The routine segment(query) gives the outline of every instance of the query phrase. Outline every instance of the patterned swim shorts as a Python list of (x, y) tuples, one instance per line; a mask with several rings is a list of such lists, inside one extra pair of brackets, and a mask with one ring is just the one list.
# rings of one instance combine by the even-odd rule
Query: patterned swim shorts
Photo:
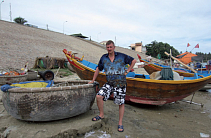
[(100, 95), (104, 97), (103, 99), (104, 101), (108, 100), (108, 99), (113, 92), (114, 96), (113, 94), (114, 97), (114, 103), (120, 105), (124, 104), (125, 103), (126, 87), (127, 86), (119, 87), (121, 88), (117, 87), (114, 87), (110, 85), (107, 83), (105, 84), (104, 84), (97, 94), (98, 95)]

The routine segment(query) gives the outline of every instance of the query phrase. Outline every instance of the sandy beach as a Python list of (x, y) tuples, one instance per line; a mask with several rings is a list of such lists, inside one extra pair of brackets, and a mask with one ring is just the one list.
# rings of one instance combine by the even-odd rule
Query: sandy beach
[[(177, 137), (186, 138), (198, 138), (202, 136), (207, 136), (211, 134), (211, 92), (207, 92), (197, 91), (193, 98), (193, 104), (186, 102), (192, 100), (192, 95), (184, 99), (185, 101), (179, 101), (174, 103), (168, 104), (161, 106), (157, 106), (138, 104), (125, 104), (125, 111), (123, 123), (125, 130), (123, 133), (117, 132), (118, 118), (118, 106), (114, 104), (112, 100), (106, 101), (104, 105), (105, 117), (104, 119), (96, 122), (91, 121), (91, 118), (99, 114), (97, 106), (95, 102), (91, 110), (81, 115), (74, 117), (66, 119), (54, 121), (46, 122), (29, 122), (18, 120), (9, 115), (5, 110), (1, 99), (0, 102), (0, 136), (9, 138), (20, 137), (34, 138), (43, 137), (51, 137), (55, 138), (60, 137), (85, 137), (90, 138), (99, 136), (103, 137), (104, 136), (114, 138), (123, 138), (127, 137), (134, 138), (142, 138), (140, 137), (149, 138), (179, 138)], [(61, 79), (66, 80), (75, 79), (79, 79), (76, 74), (72, 76), (62, 78), (56, 77), (57, 80)], [(4, 92), (0, 92), (0, 100), (2, 93)]]
[[(99, 121), (91, 121), (92, 117), (97, 116), (99, 112), (95, 101), (91, 110), (81, 115), (75, 117), (59, 120), (47, 122), (29, 122), (18, 120), (9, 115), (4, 108), (2, 101), (2, 96), (3, 92), (1, 90), (0, 95), (0, 137), (7, 138), (43, 138), (47, 137), (58, 138), (70, 138), (81, 137), (93, 138), (99, 135), (103, 138), (105, 137), (118, 138), (190, 138), (211, 137), (211, 92), (197, 91), (194, 96), (192, 104), (188, 103), (192, 98), (192, 95), (184, 99), (184, 101), (179, 101), (161, 106), (157, 106), (138, 104), (125, 104), (125, 112), (123, 122), (124, 128), (124, 132), (121, 133), (117, 131), (118, 119), (118, 106), (114, 104), (112, 100), (106, 101), (104, 105), (105, 118)], [(62, 51), (64, 49), (72, 50), (77, 53), (80, 58), (83, 54), (85, 59), (95, 63), (97, 63), (102, 54), (106, 53), (106, 50), (103, 48), (82, 40), (66, 35), (41, 29), (37, 29), (3, 21), (0, 21), (0, 56), (1, 54), (0, 68), (22, 68), (28, 60), (30, 69), (33, 67), (35, 63), (36, 57), (43, 57), (47, 56), (66, 58)], [(140, 54), (143, 59), (147, 56), (144, 54), (120, 47), (116, 47), (116, 51), (124, 52), (132, 56), (137, 59), (137, 54)], [(55, 76), (57, 80), (62, 79), (62, 80), (79, 79), (76, 73), (67, 77), (60, 78), (59, 76)], [(143, 68), (135, 69), (135, 73), (146, 73)]]

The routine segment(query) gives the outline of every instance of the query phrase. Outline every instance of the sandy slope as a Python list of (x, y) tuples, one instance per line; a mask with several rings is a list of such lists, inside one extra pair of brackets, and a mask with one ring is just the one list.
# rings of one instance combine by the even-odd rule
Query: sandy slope
[[(100, 47), (74, 37), (55, 32), (25, 26), (10, 22), (0, 21), (0, 53), (1, 57), (0, 68), (6, 68), (10, 67), (15, 68), (21, 68), (25, 66), (26, 61), (29, 61), (29, 68), (33, 67), (36, 57), (43, 57), (47, 56), (54, 57), (61, 57), (66, 58), (62, 51), (64, 49), (70, 50), (77, 53), (80, 58), (83, 54), (85, 59), (98, 64), (99, 59), (103, 54), (107, 52), (104, 48)], [(116, 47), (116, 51), (119, 51), (130, 55), (137, 59), (137, 54), (140, 54), (143, 58), (147, 56), (144, 54), (127, 49), (126, 48)]]

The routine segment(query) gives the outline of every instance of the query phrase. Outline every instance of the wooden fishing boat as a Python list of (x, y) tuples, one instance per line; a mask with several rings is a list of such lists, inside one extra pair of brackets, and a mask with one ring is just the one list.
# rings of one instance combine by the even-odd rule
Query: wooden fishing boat
[[(190, 80), (177, 80), (179, 81), (171, 80), (157, 80), (149, 79), (149, 74), (148, 76), (146, 75), (136, 74), (133, 72), (128, 74), (127, 77), (127, 91), (126, 98), (125, 98), (127, 102), (132, 102), (146, 104), (157, 105), (161, 105), (183, 99), (184, 98), (192, 94), (196, 91), (203, 87), (210, 81), (211, 81), (211, 76), (206, 77), (198, 79)], [(63, 51), (65, 54), (70, 64), (77, 74), (82, 80), (92, 80), (97, 65), (94, 64), (85, 60), (79, 60), (79, 58), (72, 57), (72, 56), (65, 48)], [(100, 85), (101, 87), (105, 82), (106, 84), (106, 76), (104, 72), (100, 72), (96, 80)], [(195, 76), (196, 79), (199, 76)], [(141, 77), (145, 77), (145, 79), (143, 78), (139, 78)]]
[[(137, 54), (138, 57), (140, 62), (144, 62), (145, 63), (144, 68), (148, 74), (152, 74), (154, 72), (161, 71), (163, 67), (163, 66), (157, 64), (153, 64), (142, 59), (141, 59), (140, 55)], [(192, 71), (186, 69), (176, 68), (174, 68), (173, 71), (178, 73), (180, 76), (189, 77), (193, 77), (194, 75), (195, 74), (190, 72)], [(198, 75), (208, 76), (211, 75), (211, 74), (210, 74), (203, 72), (202, 74), (200, 70), (198, 73)]]
[(87, 112), (92, 106), (94, 102), (96, 94), (97, 89), (99, 84), (96, 82), (93, 84), (88, 84), (89, 81), (85, 80), (73, 80), (71, 81), (54, 81), (54, 85), (52, 87), (36, 88), (12, 88), (7, 90), (7, 92), (3, 92), (2, 97), (3, 104), (7, 112), (12, 116), (17, 119), (28, 121), (48, 121), (62, 119), (71, 117)]
[(2, 76), (0, 76), (0, 85), (3, 85), (7, 83), (16, 83), (26, 81), (27, 79), (28, 74), (23, 74), (25, 75), (10, 76), (6, 75)]

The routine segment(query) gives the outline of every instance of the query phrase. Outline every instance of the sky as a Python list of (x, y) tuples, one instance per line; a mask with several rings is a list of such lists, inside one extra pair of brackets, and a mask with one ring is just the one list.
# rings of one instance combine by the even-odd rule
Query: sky
[[(38, 26), (38, 28), (47, 29), (69, 35), (79, 33), (88, 37), (97, 42), (112, 40), (119, 46), (127, 48), (132, 44), (142, 42), (143, 45), (149, 44), (153, 41), (167, 43), (172, 46), (180, 52), (191, 51), (193, 53), (200, 52), (207, 53), (211, 52), (211, 0), (5, 0), (1, 4), (1, 19), (7, 21), (13, 21), (14, 18), (21, 17), (28, 21), (27, 23)], [(199, 49), (194, 47), (199, 43)], [(186, 47), (189, 42), (190, 46)], [(9, 9), (11, 4), (11, 10)]]

